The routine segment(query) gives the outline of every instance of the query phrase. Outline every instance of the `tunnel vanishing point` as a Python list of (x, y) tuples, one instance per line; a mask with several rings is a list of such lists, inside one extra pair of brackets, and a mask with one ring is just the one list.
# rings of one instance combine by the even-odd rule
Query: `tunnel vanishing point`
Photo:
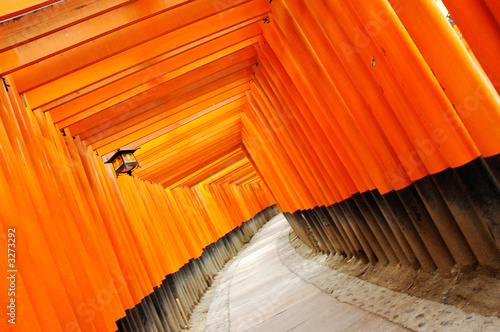
[[(500, 260), (500, 3), (493, 0), (442, 0), (450, 14), (446, 18), (433, 0), (410, 0), (69, 0), (57, 1), (25, 0), (0, 3), (0, 205), (2, 266), (7, 268), (2, 282), (0, 331), (180, 331), (194, 306), (220, 269), (264, 223), (281, 211), (299, 239), (314, 250), (379, 264), (438, 273), (446, 279), (454, 268), (465, 272), (479, 268), (498, 275)], [(106, 164), (115, 153), (133, 149), (139, 167), (124, 169), (130, 174), (116, 175), (114, 167), (128, 167), (124, 158)]]

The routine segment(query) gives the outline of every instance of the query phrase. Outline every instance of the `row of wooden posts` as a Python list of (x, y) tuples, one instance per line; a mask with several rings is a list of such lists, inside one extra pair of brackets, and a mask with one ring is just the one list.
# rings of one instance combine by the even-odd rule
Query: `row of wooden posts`
[[(59, 132), (51, 121), (50, 114), (26, 108), (12, 81), (7, 77), (0, 89), (0, 220), (2, 227), (1, 248), (7, 248), (9, 233), (15, 232), (15, 261), (11, 268), (14, 279), (2, 278), (2, 293), (7, 294), (14, 284), (13, 297), (2, 296), (1, 306), (0, 331), (12, 327), (21, 331), (113, 331), (117, 329), (116, 322), (124, 317), (126, 311), (135, 307), (164, 282), (166, 275), (178, 281), (170, 287), (182, 288), (185, 283), (193, 283), (192, 288), (175, 294), (185, 306), (184, 310), (189, 313), (204, 286), (204, 282), (194, 284), (194, 278), (210, 279), (223, 264), (258, 228), (274, 210), (264, 210), (275, 204), (266, 187), (256, 181), (247, 186), (210, 185), (187, 188), (166, 189), (161, 186), (129, 177), (116, 178), (109, 166), (77, 137), (72, 137), (70, 132)], [(11, 297), (15, 299), (16, 325), (6, 322)], [(178, 330), (173, 322), (169, 321), (173, 330)]]
[[(164, 332), (177, 331), (181, 328), (186, 330), (187, 321), (201, 298), (207, 289), (212, 283), (215, 276), (224, 266), (228, 260), (235, 256), (259, 229), (269, 220), (279, 212), (276, 206), (265, 209), (252, 218), (204, 249), (202, 255), (197, 259), (191, 260), (178, 271), (169, 275), (164, 279), (159, 287), (155, 287), (153, 292), (143, 299), (133, 308), (126, 311), (126, 316), (117, 322), (119, 331), (140, 331), (144, 332), (153, 331)], [(179, 304), (182, 309), (178, 309)]]
[(258, 57), (248, 98), (251, 108), (244, 114), (242, 134), (244, 145), (261, 177), (270, 188), (278, 204), (298, 233), (313, 232), (315, 245), (328, 252), (361, 257), (370, 261), (420, 267), (427, 271), (437, 270), (447, 277), (455, 265), (464, 270), (479, 265), (498, 271), (500, 266), (500, 98), (498, 94), (500, 73), (498, 63), (490, 51), (500, 47), (500, 29), (498, 23), (498, 6), (489, 1), (444, 1), (470, 48), (470, 52), (457, 35), (455, 30), (432, 1), (387, 0), (319, 1), (273, 0), (269, 17), (260, 24), (263, 32), (256, 49)]

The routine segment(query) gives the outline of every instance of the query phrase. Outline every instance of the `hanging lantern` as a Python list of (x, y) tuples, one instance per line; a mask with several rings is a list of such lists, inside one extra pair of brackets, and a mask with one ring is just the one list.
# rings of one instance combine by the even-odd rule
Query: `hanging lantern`
[(131, 175), (131, 172), (136, 168), (140, 166), (135, 157), (133, 153), (138, 149), (132, 149), (122, 150), (118, 149), (116, 153), (110, 158), (105, 163), (111, 163), (115, 172), (117, 177), (120, 174), (126, 174)]

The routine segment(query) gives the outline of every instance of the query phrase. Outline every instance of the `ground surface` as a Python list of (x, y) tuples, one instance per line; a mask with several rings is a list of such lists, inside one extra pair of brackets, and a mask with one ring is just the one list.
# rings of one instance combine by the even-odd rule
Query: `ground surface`
[(359, 260), (348, 260), (340, 256), (330, 257), (315, 253), (295, 236), (292, 231), (290, 235), (290, 242), (300, 255), (307, 259), (312, 260), (336, 270), (367, 281), (371, 283), (404, 293), (446, 304), (450, 304), (470, 313), (477, 313), (483, 315), (500, 317), (500, 278), (489, 275), (480, 270), (464, 273), (454, 270), (451, 278), (443, 278), (436, 272), (431, 274), (423, 271), (392, 266), (369, 265)]
[[(295, 239), (282, 215), (279, 215), (265, 225), (242, 252), (227, 264), (217, 277), (213, 285), (198, 305), (190, 319), (192, 330), (197, 331), (363, 331), (404, 331), (406, 326), (409, 330), (424, 331), (500, 331), (500, 320), (495, 317), (487, 317), (474, 313), (470, 314), (454, 307), (396, 292), (384, 287), (380, 287), (342, 272), (332, 270), (329, 266), (335, 258), (314, 254), (306, 248), (295, 243)], [(351, 261), (339, 267), (361, 276), (369, 276), (371, 272), (362, 270), (353, 266), (360, 263)], [(378, 274), (374, 269), (373, 276)], [(351, 263), (350, 269), (345, 267)], [(462, 281), (458, 278), (457, 285)], [(296, 249), (291, 243), (297, 245)]]

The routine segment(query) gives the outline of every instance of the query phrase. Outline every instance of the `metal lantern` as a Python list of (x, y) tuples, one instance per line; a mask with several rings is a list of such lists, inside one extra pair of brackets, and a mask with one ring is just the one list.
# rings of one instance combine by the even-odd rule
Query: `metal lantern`
[(111, 163), (115, 172), (117, 176), (121, 174), (126, 174), (131, 175), (131, 172), (136, 168), (140, 166), (135, 157), (134, 152), (138, 149), (132, 149), (122, 150), (118, 149), (116, 153), (110, 158), (108, 160), (106, 163)]

